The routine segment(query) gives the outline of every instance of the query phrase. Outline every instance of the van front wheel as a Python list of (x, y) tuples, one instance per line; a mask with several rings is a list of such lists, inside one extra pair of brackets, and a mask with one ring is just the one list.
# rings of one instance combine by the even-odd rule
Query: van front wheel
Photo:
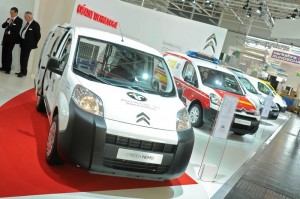
[(63, 163), (58, 154), (57, 147), (57, 142), (58, 124), (58, 116), (56, 115), (53, 119), (52, 123), (49, 130), (47, 142), (46, 151), (46, 160), (49, 165), (59, 165)]
[(193, 127), (201, 127), (203, 124), (203, 114), (202, 107), (198, 104), (193, 104), (191, 108), (189, 110), (189, 118), (191, 123)]

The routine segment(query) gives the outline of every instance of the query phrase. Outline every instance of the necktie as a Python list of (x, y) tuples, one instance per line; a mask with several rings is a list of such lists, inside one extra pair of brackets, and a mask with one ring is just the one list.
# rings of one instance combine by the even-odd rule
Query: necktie
[(25, 36), (26, 30), (29, 25), (28, 21), (22, 30), (21, 35), (24, 40)]
[(5, 34), (8, 34), (9, 32), (10, 27), (13, 23), (14, 19), (12, 19), (10, 23), (8, 25), (5, 30)]
[(26, 30), (27, 26), (28, 28), (29, 23), (27, 22), (23, 29), (23, 31)]

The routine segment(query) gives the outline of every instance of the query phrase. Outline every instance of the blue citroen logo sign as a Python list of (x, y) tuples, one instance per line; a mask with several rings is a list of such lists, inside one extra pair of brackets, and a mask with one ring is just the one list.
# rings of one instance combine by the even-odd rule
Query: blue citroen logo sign
[(143, 95), (133, 92), (128, 92), (127, 95), (133, 99), (137, 100), (138, 101), (147, 101), (146, 97), (143, 96)]

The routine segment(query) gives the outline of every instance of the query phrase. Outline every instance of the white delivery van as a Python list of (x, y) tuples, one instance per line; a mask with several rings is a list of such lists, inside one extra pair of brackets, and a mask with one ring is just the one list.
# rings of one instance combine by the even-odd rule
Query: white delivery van
[[(51, 126), (49, 132), (46, 150), (46, 160), (51, 165), (60, 164), (64, 161), (69, 161), (78, 166), (94, 173), (158, 180), (177, 178), (185, 172), (192, 152), (194, 141), (194, 134), (189, 121), (187, 111), (180, 99), (168, 66), (159, 52), (142, 44), (120, 36), (96, 30), (69, 26), (61, 27), (57, 26), (50, 31), (44, 45), (34, 83), (37, 99), (37, 111), (46, 111)], [(159, 78), (164, 79), (165, 87), (158, 89), (153, 80), (158, 78), (157, 70), (158, 65), (161, 72)]]

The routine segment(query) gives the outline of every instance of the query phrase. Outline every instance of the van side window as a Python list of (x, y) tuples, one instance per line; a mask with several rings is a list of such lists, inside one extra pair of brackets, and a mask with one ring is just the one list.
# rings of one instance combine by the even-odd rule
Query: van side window
[(196, 87), (198, 87), (198, 81), (195, 69), (193, 65), (191, 63), (187, 62), (186, 63), (182, 72), (182, 76), (185, 82), (186, 82)]
[(59, 58), (60, 62), (59, 68), (60, 70), (64, 70), (65, 67), (67, 63), (70, 53), (72, 39), (73, 38), (69, 35), (67, 39), (66, 39), (62, 49), (63, 49), (60, 54)]
[(61, 46), (63, 41), (67, 34), (68, 33), (67, 30), (64, 29), (62, 30), (56, 34), (55, 33), (56, 38), (53, 45), (52, 46), (50, 53), (51, 58), (52, 57), (56, 57), (60, 46)]
[(265, 85), (260, 82), (258, 82), (258, 90), (263, 93), (268, 95), (270, 92), (269, 88)]

